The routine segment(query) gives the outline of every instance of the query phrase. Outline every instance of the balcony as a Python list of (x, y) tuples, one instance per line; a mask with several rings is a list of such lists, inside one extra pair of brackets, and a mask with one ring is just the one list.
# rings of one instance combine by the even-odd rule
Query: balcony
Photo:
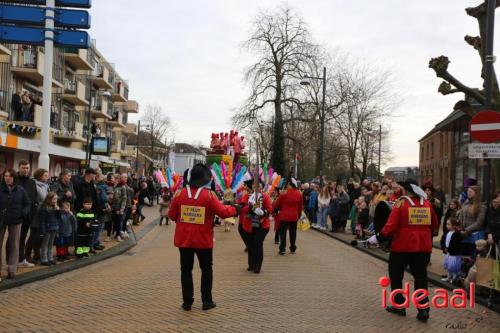
[(20, 120), (16, 120), (10, 122), (21, 126), (33, 126), (41, 128), (42, 122), (42, 117), (43, 109), (41, 105), (35, 104), (33, 105), (34, 109), (33, 114), (30, 115), (30, 120), (24, 121)]
[(86, 86), (82, 82), (75, 80), (65, 79), (64, 86), (64, 93), (62, 96), (65, 101), (70, 103), (76, 106), (87, 106), (90, 104), (86, 99)]
[(89, 55), (88, 49), (83, 49), (65, 48), (64, 51), (64, 58), (66, 63), (76, 70), (93, 70), (94, 68), (89, 61), (88, 53)]
[(71, 142), (77, 142), (84, 143), (86, 142), (86, 138), (84, 137), (84, 133), (83, 124), (78, 122), (74, 122), (74, 128), (69, 130), (65, 129), (59, 130), (58, 134), (54, 134), (54, 139), (56, 139), (60, 141)]
[(123, 129), (122, 133), (125, 135), (132, 135), (137, 134), (137, 125), (132, 123), (127, 123), (125, 128)]
[(92, 116), (96, 118), (108, 119), (108, 120), (112, 119), (112, 114), (109, 110), (109, 104), (111, 104), (104, 100), (104, 97), (100, 96), (97, 97), (99, 98), (95, 99), (94, 98), (95, 104), (93, 104), (91, 108)]
[(94, 69), (91, 74), (90, 78), (93, 84), (96, 88), (101, 89), (109, 90), (113, 89), (113, 85), (109, 83), (109, 77), (110, 73), (109, 69), (101, 64), (97, 63)]
[(115, 84), (115, 86), (111, 97), (113, 102), (127, 102), (127, 98), (125, 97), (127, 89), (126, 84), (125, 86), (124, 81), (117, 81)]
[(117, 110), (112, 111), (112, 115), (111, 120), (106, 121), (106, 123), (116, 128), (116, 127), (124, 129), (125, 127), (126, 129), (126, 124), (124, 121), (123, 117), (123, 113)]
[[(11, 71), (15, 76), (31, 82), (32, 83), (37, 86), (43, 86), (44, 60), (44, 53), (34, 47), (25, 47), (16, 44), (14, 49), (11, 49), (12, 55), (12, 66)], [(58, 88), (63, 88), (63, 85), (58, 80), (52, 79), (52, 86)], [(59, 67), (54, 64), (54, 69), (56, 72)], [(57, 78), (58, 74), (53, 77)]]
[(139, 111), (139, 106), (137, 101), (132, 100), (125, 101), (127, 102), (123, 104), (123, 110), (128, 113), (136, 113), (136, 115)]
[(6, 47), (4, 45), (0, 44), (0, 55), (7, 55), (7, 56), (11, 55), (11, 51)]

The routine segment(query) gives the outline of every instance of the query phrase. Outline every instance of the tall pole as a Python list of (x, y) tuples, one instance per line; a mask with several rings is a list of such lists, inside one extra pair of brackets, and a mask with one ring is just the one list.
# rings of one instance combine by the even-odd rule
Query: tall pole
[(324, 138), (325, 116), (325, 109), (326, 87), (326, 67), (324, 67), (323, 72), (323, 84), (322, 107), (321, 111), (320, 128), (320, 162), (320, 166), (319, 170), (320, 176), (320, 184), (323, 185), (324, 160)]
[(89, 100), (89, 106), (87, 115), (86, 120), (87, 133), (86, 142), (86, 167), (90, 167), (90, 145), (91, 129), (90, 124), (92, 105), (92, 81), (89, 79), (87, 84), (89, 85), (89, 95), (90, 93)]
[(382, 130), (382, 126), (380, 123), (379, 127), (379, 131), (378, 154), (378, 172), (377, 179), (380, 180), (381, 174), (381, 148)]
[[(491, 108), (492, 91), (493, 67), (494, 57), (493, 53), (494, 39), (494, 28), (496, 1), (492, 0), (487, 0), (487, 32), (486, 36), (485, 59), (485, 80), (484, 84), (485, 94), (485, 108)], [(484, 200), (489, 203), (491, 195), (490, 184), (491, 167), (489, 158), (484, 160), (483, 175), (483, 192)]]
[(43, 107), (41, 123), (40, 154), (39, 153), (38, 167), (49, 170), (50, 162), (49, 154), (50, 136), (50, 114), (51, 110), (52, 88), (53, 53), (54, 41), (54, 24), (55, 0), (46, 0), (45, 18), (44, 65), (43, 92)]
[(297, 154), (299, 153), (295, 153), (294, 168), (294, 178), (297, 179), (298, 177), (298, 159)]
[(136, 149), (136, 156), (135, 167), (137, 173), (139, 170), (139, 151), (140, 133), (140, 120), (138, 120), (137, 131)]
[(150, 170), (152, 175), (154, 168), (154, 149), (153, 132), (153, 128), (152, 123), (150, 129), (150, 133), (151, 139), (150, 137), (151, 143), (151, 167)]

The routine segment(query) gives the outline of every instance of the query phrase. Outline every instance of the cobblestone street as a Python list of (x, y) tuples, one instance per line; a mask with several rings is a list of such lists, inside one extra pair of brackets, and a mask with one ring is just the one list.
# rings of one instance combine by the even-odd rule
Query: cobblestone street
[[(180, 274), (178, 253), (172, 244), (174, 226), (156, 227), (132, 250), (124, 255), (49, 279), (0, 293), (0, 332), (241, 332), (493, 332), (498, 331), (500, 316), (478, 305), (472, 310), (431, 310), (431, 320), (425, 325), (415, 320), (416, 310), (410, 309), (406, 318), (398, 317), (385, 312), (381, 307), (381, 292), (377, 278), (386, 274), (387, 264), (319, 233), (310, 231), (299, 233), (297, 254), (280, 257), (271, 232), (266, 239), (264, 264), (260, 276), (246, 271), (246, 255), (236, 229), (226, 234), (222, 228), (216, 228), (214, 286), (214, 298), (218, 308), (207, 312), (202, 311), (199, 291), (199, 269), (195, 267), (195, 303), (191, 313), (181, 310)], [(466, 329), (454, 330), (452, 326), (467, 325)]]

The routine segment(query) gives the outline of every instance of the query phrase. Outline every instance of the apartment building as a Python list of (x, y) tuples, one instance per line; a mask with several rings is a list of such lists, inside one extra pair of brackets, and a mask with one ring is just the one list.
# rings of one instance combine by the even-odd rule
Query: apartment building
[[(60, 170), (67, 168), (77, 172), (85, 165), (87, 138), (99, 136), (109, 138), (112, 147), (109, 156), (91, 156), (92, 165), (98, 165), (105, 170), (119, 170), (131, 167), (127, 161), (126, 142), (129, 135), (135, 133), (134, 124), (128, 124), (129, 113), (138, 113), (139, 107), (137, 102), (129, 99), (129, 91), (128, 82), (121, 77), (115, 69), (97, 49), (94, 42), (90, 49), (82, 49), (56, 48), (54, 52), (52, 92), (50, 144), (50, 176), (57, 175)], [(15, 44), (0, 44), (0, 171), (7, 167), (16, 167), (19, 160), (26, 159), (36, 168), (39, 154), (42, 107), (42, 96), (44, 57), (44, 47)]]

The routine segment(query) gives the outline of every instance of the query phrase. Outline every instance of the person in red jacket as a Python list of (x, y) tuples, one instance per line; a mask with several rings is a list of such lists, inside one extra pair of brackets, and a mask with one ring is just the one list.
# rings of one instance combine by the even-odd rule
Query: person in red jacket
[(274, 204), (273, 210), (278, 212), (277, 218), (280, 222), (280, 239), (279, 254), (284, 256), (286, 247), (286, 231), (289, 230), (290, 238), (290, 250), (292, 254), (296, 252), (296, 243), (297, 223), (301, 215), (303, 208), (303, 201), (301, 192), (299, 191), (297, 182), (293, 177), (288, 182), (286, 191), (282, 192)]
[(258, 185), (254, 184), (254, 180), (248, 180), (244, 182), (248, 190), (239, 201), (242, 207), (239, 217), (239, 222), (243, 227), (244, 240), (248, 250), (248, 270), (258, 274), (261, 270), (263, 259), (263, 243), (266, 236), (269, 231), (270, 225), (269, 215), (272, 210), (272, 205), (270, 197), (261, 190), (255, 191)]
[[(395, 203), (386, 223), (378, 236), (371, 237), (370, 242), (376, 242), (382, 238), (392, 238), (389, 261), (389, 276), (392, 290), (401, 289), (403, 284), (404, 271), (408, 265), (414, 278), (414, 289), (428, 289), (427, 268), (432, 251), (432, 233), (438, 226), (438, 220), (432, 205), (426, 198), (426, 194), (417, 184), (414, 180), (409, 179), (398, 184), (402, 187), (403, 195)], [(429, 319), (429, 308), (418, 309), (417, 319), (424, 322)], [(389, 307), (385, 310), (403, 316), (407, 315), (404, 308)], [(406, 301), (402, 294), (396, 294), (395, 300), (398, 304), (402, 304)], [(427, 298), (421, 300), (421, 304), (428, 302)]]
[(182, 308), (187, 311), (191, 310), (193, 300), (193, 285), (192, 272), (195, 253), (198, 259), (201, 270), (201, 290), (203, 306), (202, 310), (208, 310), (216, 306), (212, 298), (212, 284), (213, 274), (212, 270), (213, 256), (213, 231), (214, 215), (224, 218), (237, 216), (240, 209), (239, 205), (227, 206), (222, 205), (214, 192), (210, 191), (211, 171), (204, 164), (197, 164), (191, 170), (189, 179), (185, 179), (187, 185), (175, 194), (170, 206), (168, 217), (176, 223), (174, 239), (174, 245), (179, 248), (181, 265), (181, 278), (183, 301)]

